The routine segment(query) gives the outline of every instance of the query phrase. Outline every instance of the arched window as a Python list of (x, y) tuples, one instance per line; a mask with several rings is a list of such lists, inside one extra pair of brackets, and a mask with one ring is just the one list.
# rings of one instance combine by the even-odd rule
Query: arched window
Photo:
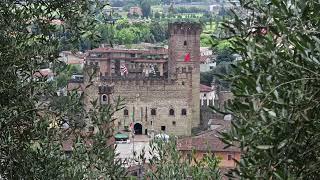
[(186, 109), (182, 109), (181, 111), (181, 115), (187, 115), (187, 110)]
[(151, 109), (151, 115), (154, 115), (155, 117), (156, 113), (156, 109)]
[(108, 98), (107, 95), (104, 94), (104, 96), (103, 94), (101, 99), (103, 104), (107, 103), (108, 102)]
[(184, 41), (184, 46), (188, 45), (187, 44), (187, 41)]
[(169, 111), (169, 115), (172, 116), (174, 116), (174, 112), (175, 114), (174, 109), (170, 109)]
[(182, 81), (182, 85), (185, 85), (185, 83), (186, 82)]
[(124, 116), (128, 116), (129, 115), (129, 111), (126, 109), (124, 109)]

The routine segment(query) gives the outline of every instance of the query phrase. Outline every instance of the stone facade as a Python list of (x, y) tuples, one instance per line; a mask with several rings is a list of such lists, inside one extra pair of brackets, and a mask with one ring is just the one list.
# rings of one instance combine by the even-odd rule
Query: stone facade
[[(93, 80), (93, 85), (88, 88), (84, 91), (87, 105), (94, 99), (99, 99), (101, 104), (114, 103), (118, 97), (124, 98), (125, 108), (115, 114), (116, 121), (114, 126), (120, 130), (132, 125), (137, 134), (157, 134), (163, 131), (170, 135), (187, 136), (191, 135), (191, 129), (198, 126), (200, 122), (200, 104), (199, 100), (200, 88), (200, 69), (199, 65), (200, 57), (200, 40), (201, 26), (196, 23), (173, 23), (168, 25), (170, 34), (169, 49), (137, 50), (106, 48), (100, 48), (89, 51), (86, 61), (86, 68), (97, 67), (98, 69), (97, 75)], [(188, 53), (190, 56), (190, 61), (186, 62), (185, 57)], [(84, 75), (85, 83), (88, 83), (88, 75)]]

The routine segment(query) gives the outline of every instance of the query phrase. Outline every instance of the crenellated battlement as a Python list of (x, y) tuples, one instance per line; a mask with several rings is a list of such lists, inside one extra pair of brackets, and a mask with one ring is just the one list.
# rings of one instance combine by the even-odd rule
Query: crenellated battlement
[(200, 23), (188, 22), (176, 22), (174, 23), (170, 23), (169, 26), (169, 34), (171, 35), (175, 35), (179, 34), (184, 35), (197, 35), (201, 33), (202, 29), (202, 27)]
[[(129, 86), (144, 86), (163, 85), (175, 85), (178, 83), (178, 79), (170, 79), (163, 77), (115, 77), (101, 76), (100, 78), (100, 82), (103, 83), (109, 84), (114, 83), (116, 87), (117, 85), (124, 86), (126, 85)], [(191, 81), (192, 73), (190, 72), (186, 72), (188, 73), (183, 73), (183, 76), (186, 81), (190, 81), (191, 84)]]

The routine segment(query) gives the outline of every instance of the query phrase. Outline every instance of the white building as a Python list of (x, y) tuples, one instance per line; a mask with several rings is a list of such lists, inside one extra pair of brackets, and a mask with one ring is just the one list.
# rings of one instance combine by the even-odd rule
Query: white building
[(212, 50), (208, 47), (201, 47), (200, 50), (201, 55), (200, 60), (200, 72), (207, 72), (213, 69), (214, 69), (215, 66), (216, 68), (216, 63), (211, 59), (214, 59), (213, 56)]
[(214, 88), (215, 87), (211, 87), (204, 85), (200, 84), (200, 105), (203, 106), (214, 106), (214, 102), (216, 98), (216, 92)]

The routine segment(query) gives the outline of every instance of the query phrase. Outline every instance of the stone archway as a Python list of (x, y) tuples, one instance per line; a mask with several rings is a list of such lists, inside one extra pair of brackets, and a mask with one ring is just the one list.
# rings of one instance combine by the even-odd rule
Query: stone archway
[(142, 133), (142, 125), (140, 123), (136, 123), (134, 126), (134, 131), (136, 135), (141, 135)]

